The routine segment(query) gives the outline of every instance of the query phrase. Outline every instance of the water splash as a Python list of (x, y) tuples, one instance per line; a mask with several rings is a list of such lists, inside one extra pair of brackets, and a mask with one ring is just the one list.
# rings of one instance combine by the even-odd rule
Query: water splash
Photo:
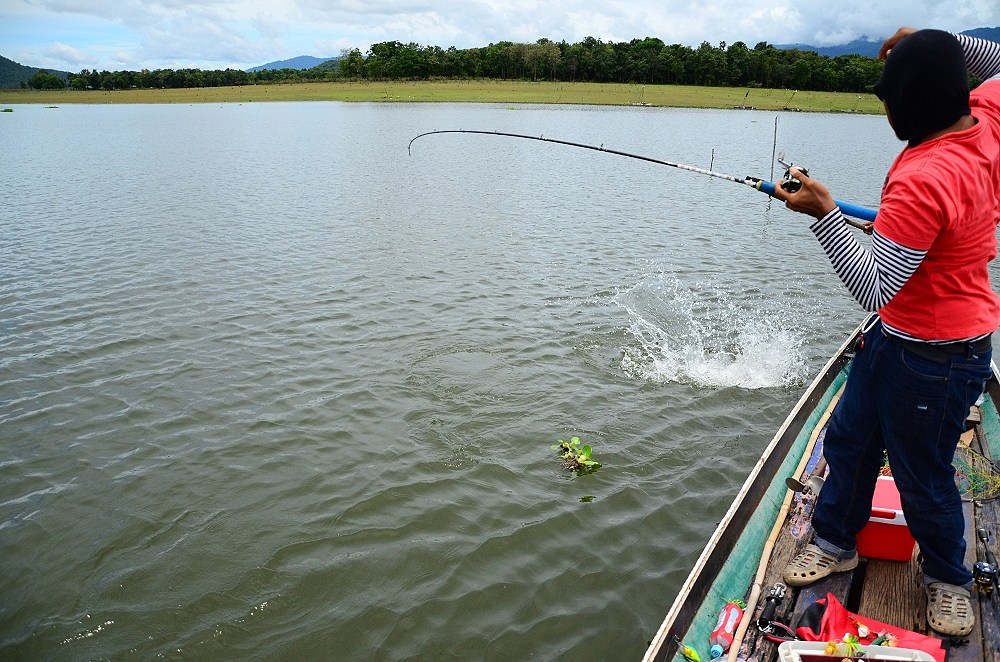
[(803, 333), (795, 312), (780, 309), (781, 301), (753, 291), (727, 292), (723, 286), (710, 283), (684, 284), (676, 276), (660, 273), (614, 295), (613, 302), (628, 312), (630, 323), (627, 333), (634, 342), (625, 346), (621, 367), (626, 374), (637, 379), (659, 383), (671, 382), (686, 383), (701, 387), (757, 389), (798, 385), (806, 378), (806, 362), (803, 356)]

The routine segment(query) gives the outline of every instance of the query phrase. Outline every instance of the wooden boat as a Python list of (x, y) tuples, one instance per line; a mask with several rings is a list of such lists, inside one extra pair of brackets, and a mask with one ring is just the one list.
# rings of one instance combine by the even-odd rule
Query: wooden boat
[[(967, 643), (934, 633), (927, 628), (918, 545), (907, 562), (862, 557), (857, 571), (838, 573), (799, 590), (788, 586), (782, 599), (765, 599), (780, 582), (785, 565), (811, 539), (811, 509), (816, 497), (810, 489), (798, 493), (789, 488), (788, 477), (807, 484), (813, 474), (820, 475), (825, 465), (821, 458), (824, 428), (840, 396), (863, 323), (855, 330), (809, 386), (761, 456), (691, 571), (645, 654), (644, 661), (683, 660), (683, 644), (691, 647), (707, 662), (710, 635), (726, 602), (741, 597), (748, 603), (733, 645), (721, 662), (740, 660), (767, 662), (778, 659), (778, 642), (769, 640), (756, 624), (764, 604), (776, 605), (775, 620), (794, 626), (804, 609), (830, 592), (851, 612), (895, 627), (936, 636), (947, 644), (947, 662), (1000, 660), (1000, 591), (973, 590), (976, 625)], [(971, 410), (964, 442), (970, 457), (1000, 457), (1000, 383), (995, 365), (982, 402)], [(995, 549), (1000, 528), (1000, 499), (964, 496), (968, 566), (988, 558), (979, 529), (986, 530), (989, 548)], [(994, 473), (996, 465), (984, 460)], [(838, 662), (842, 657), (827, 657)]]

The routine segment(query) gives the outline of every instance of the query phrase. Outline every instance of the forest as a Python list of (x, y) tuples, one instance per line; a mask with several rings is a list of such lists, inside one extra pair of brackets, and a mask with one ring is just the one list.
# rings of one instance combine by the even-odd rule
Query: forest
[(382, 80), (479, 79), (693, 85), (709, 86), (777, 88), (840, 92), (869, 92), (881, 73), (882, 64), (878, 59), (857, 55), (826, 57), (811, 51), (779, 49), (762, 41), (752, 48), (741, 42), (714, 45), (704, 42), (697, 48), (676, 44), (668, 45), (658, 38), (649, 37), (625, 42), (605, 42), (590, 36), (578, 43), (554, 42), (543, 38), (532, 44), (505, 41), (478, 48), (460, 49), (390, 41), (374, 44), (364, 53), (357, 49), (343, 51), (341, 56), (311, 69), (275, 69), (250, 72), (238, 70), (166, 69), (131, 71), (84, 71), (68, 76), (68, 82), (41, 71), (26, 86), (47, 89), (64, 85), (74, 89), (116, 90), (125, 89), (236, 86), (266, 83), (347, 80)]

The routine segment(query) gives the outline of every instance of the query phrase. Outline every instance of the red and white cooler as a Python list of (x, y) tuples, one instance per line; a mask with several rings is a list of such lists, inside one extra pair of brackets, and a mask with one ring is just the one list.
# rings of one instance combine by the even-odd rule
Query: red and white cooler
[(891, 476), (880, 476), (877, 480), (869, 522), (857, 537), (857, 547), (859, 555), (864, 557), (897, 561), (909, 561), (912, 555), (915, 542), (908, 528), (902, 509), (899, 493)]

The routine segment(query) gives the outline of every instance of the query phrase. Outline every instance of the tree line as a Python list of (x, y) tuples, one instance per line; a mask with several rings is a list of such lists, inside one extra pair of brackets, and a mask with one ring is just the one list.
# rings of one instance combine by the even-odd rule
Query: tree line
[(831, 58), (809, 51), (779, 49), (762, 41), (752, 49), (742, 42), (714, 46), (704, 41), (697, 49), (678, 44), (668, 45), (658, 38), (635, 39), (630, 42), (605, 42), (588, 36), (581, 42), (573, 44), (542, 39), (533, 44), (501, 42), (481, 48), (463, 49), (385, 42), (373, 45), (364, 56), (358, 49), (344, 52), (337, 61), (340, 74), (349, 78), (387, 79), (480, 78), (714, 86), (788, 88), (821, 91), (868, 92), (881, 73), (882, 64), (878, 59), (857, 55), (845, 55)]
[(390, 41), (374, 44), (364, 54), (358, 49), (344, 50), (340, 57), (308, 70), (282, 69), (250, 72), (237, 70), (168, 69), (114, 72), (85, 70), (69, 76), (68, 83), (43, 71), (28, 82), (29, 87), (68, 85), (72, 89), (117, 90), (121, 89), (232, 86), (279, 82), (306, 82), (344, 80), (372, 80), (485, 79), (691, 85), (702, 86), (758, 87), (847, 92), (869, 92), (881, 73), (882, 63), (876, 59), (859, 55), (823, 56), (811, 51), (780, 49), (762, 41), (752, 48), (742, 43), (712, 45), (704, 41), (697, 49), (678, 44), (669, 45), (655, 37), (622, 42), (605, 42), (589, 36), (579, 43), (554, 42), (543, 38), (532, 44), (504, 41), (478, 48), (460, 49)]

